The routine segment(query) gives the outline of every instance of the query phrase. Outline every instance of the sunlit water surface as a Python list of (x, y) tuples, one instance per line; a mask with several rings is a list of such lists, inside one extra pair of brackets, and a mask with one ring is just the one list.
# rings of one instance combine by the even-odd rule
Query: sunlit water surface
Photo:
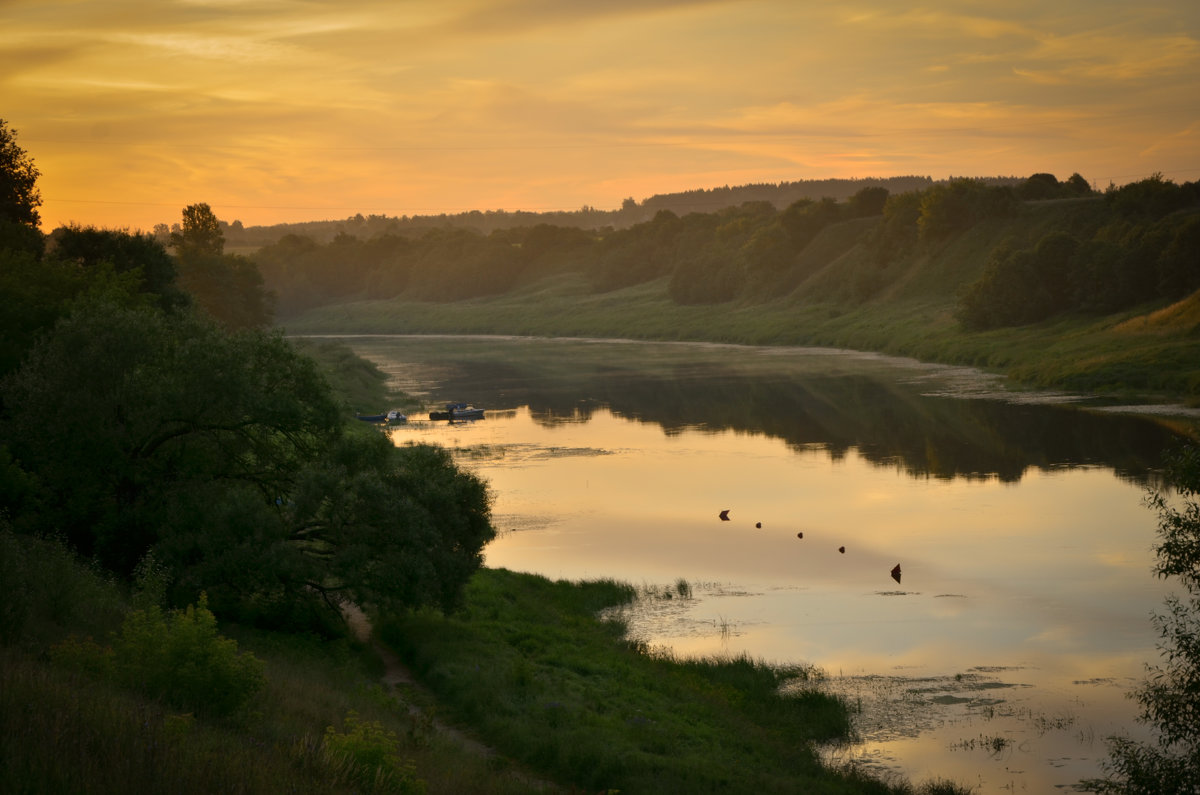
[[(625, 613), (633, 636), (682, 655), (747, 654), (770, 661), (812, 664), (825, 673), (821, 686), (842, 694), (854, 705), (861, 742), (826, 750), (827, 758), (913, 779), (950, 778), (984, 793), (1053, 791), (1099, 773), (1107, 736), (1120, 732), (1144, 736), (1127, 693), (1157, 654), (1149, 615), (1161, 606), (1165, 587), (1151, 576), (1156, 517), (1144, 504), (1145, 486), (1102, 465), (1028, 466), (1019, 477), (913, 475), (911, 462), (866, 459), (857, 448), (787, 442), (765, 432), (712, 428), (702, 422), (670, 427), (624, 416), (601, 404), (571, 415), (516, 405), (490, 405), (486, 420), (456, 424), (419, 419), (388, 431), (396, 443), (431, 442), (449, 447), (459, 462), (491, 484), (498, 538), (486, 548), (486, 565), (568, 579), (617, 578), (645, 588), (647, 595)], [(419, 356), (406, 341), (354, 345), (412, 390), (426, 377), (430, 398), (448, 399), (423, 346)], [(460, 365), (453, 389), (469, 384), (470, 362)]]

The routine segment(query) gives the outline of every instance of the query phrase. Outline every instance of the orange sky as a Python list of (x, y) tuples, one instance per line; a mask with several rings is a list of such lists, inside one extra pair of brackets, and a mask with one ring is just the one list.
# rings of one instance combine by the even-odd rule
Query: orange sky
[(1080, 173), (1101, 188), (1161, 172), (1178, 182), (1200, 180), (1200, 4), (1192, 0), (1010, 0), (1004, 3), (942, 0), (902, 7), (883, 0), (590, 0), (0, 0), (0, 113), (41, 170), (43, 229), (69, 222), (148, 230), (157, 222), (176, 223), (185, 204), (208, 202), (220, 218), (249, 225), (376, 214), (409, 215), (478, 210), (615, 209), (624, 198), (697, 188), (830, 177), (922, 175), (934, 177)]

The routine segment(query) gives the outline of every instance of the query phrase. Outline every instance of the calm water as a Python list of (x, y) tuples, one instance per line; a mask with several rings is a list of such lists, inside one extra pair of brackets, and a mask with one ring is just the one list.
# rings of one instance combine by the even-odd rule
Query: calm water
[(771, 661), (810, 663), (826, 673), (824, 685), (857, 705), (860, 742), (827, 751), (828, 757), (919, 780), (944, 776), (975, 786), (978, 793), (1051, 791), (1098, 773), (1107, 735), (1123, 730), (1142, 736), (1126, 693), (1157, 653), (1149, 615), (1160, 606), (1166, 588), (1150, 575), (1156, 518), (1142, 501), (1161, 456), (1193, 419), (1152, 419), (1086, 405), (1064, 395), (1005, 393), (995, 380), (973, 371), (840, 351), (553, 340), (375, 337), (346, 340), (390, 374), (397, 385), (434, 403), (464, 399), (489, 410), (484, 421), (454, 425), (417, 420), (390, 432), (397, 444), (423, 440), (450, 447), (459, 462), (491, 483), (499, 538), (486, 549), (487, 565), (570, 579), (614, 577), (645, 588), (646, 596), (626, 614), (634, 635), (682, 654), (748, 653)]

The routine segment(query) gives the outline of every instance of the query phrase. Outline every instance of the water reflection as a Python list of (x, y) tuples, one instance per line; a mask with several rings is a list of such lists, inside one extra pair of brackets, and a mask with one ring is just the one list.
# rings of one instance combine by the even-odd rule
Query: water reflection
[[(627, 613), (633, 634), (681, 654), (746, 653), (769, 660), (809, 662), (827, 671), (828, 685), (862, 706), (863, 744), (829, 752), (914, 776), (954, 776), (983, 792), (1044, 791), (1096, 773), (1106, 734), (1131, 725), (1135, 707), (1121, 695), (1155, 653), (1149, 614), (1161, 604), (1163, 586), (1150, 576), (1155, 519), (1142, 503), (1142, 486), (1178, 434), (1160, 423), (1063, 407), (921, 396), (944, 387), (936, 368), (825, 354), (791, 356), (738, 349), (684, 351), (655, 347), (515, 344), (512, 349), (423, 341), (360, 347), (408, 386), (425, 383), (433, 400), (467, 399), (496, 411), (472, 424), (416, 422), (391, 432), (397, 444), (428, 440), (445, 446), (492, 485), (500, 538), (487, 548), (487, 564), (569, 579), (613, 577), (645, 586), (647, 596)], [(681, 577), (691, 585), (689, 597), (669, 586)]]
[[(1005, 394), (997, 379), (969, 369), (924, 365), (914, 361), (832, 350), (511, 339), (497, 353), (499, 342), (461, 339), (353, 338), (354, 347), (398, 376), (399, 385), (443, 400), (467, 395), (478, 405), (497, 408), (529, 407), (537, 423), (548, 425), (585, 421), (600, 409), (661, 426), (668, 436), (692, 430), (761, 434), (778, 438), (797, 450), (818, 445), (836, 460), (853, 450), (873, 464), (898, 467), (912, 476), (953, 477), (995, 477), (1017, 482), (1029, 469), (1091, 464), (1109, 467), (1122, 476), (1141, 479), (1161, 462), (1162, 451), (1177, 441), (1181, 432), (1195, 432), (1194, 421), (1161, 422), (1055, 404), (961, 398)], [(392, 358), (397, 346), (405, 348), (402, 363)]]

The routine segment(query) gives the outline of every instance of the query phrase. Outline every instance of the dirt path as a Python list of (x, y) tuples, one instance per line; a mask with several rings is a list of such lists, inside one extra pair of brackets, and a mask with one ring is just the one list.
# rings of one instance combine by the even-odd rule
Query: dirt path
[[(422, 719), (432, 732), (443, 737), (467, 751), (485, 759), (502, 758), (497, 751), (460, 730), (424, 713), (420, 707), (410, 699), (403, 697), (401, 690), (405, 689), (419, 693), (426, 704), (434, 700), (432, 694), (416, 681), (409, 670), (396, 654), (374, 639), (370, 621), (357, 605), (345, 605), (342, 609), (347, 622), (357, 639), (371, 646), (380, 657), (384, 665), (383, 683), (386, 689), (407, 707), (409, 715), (415, 719)], [(560, 790), (557, 786), (513, 768), (510, 773), (532, 791), (551, 792)]]

